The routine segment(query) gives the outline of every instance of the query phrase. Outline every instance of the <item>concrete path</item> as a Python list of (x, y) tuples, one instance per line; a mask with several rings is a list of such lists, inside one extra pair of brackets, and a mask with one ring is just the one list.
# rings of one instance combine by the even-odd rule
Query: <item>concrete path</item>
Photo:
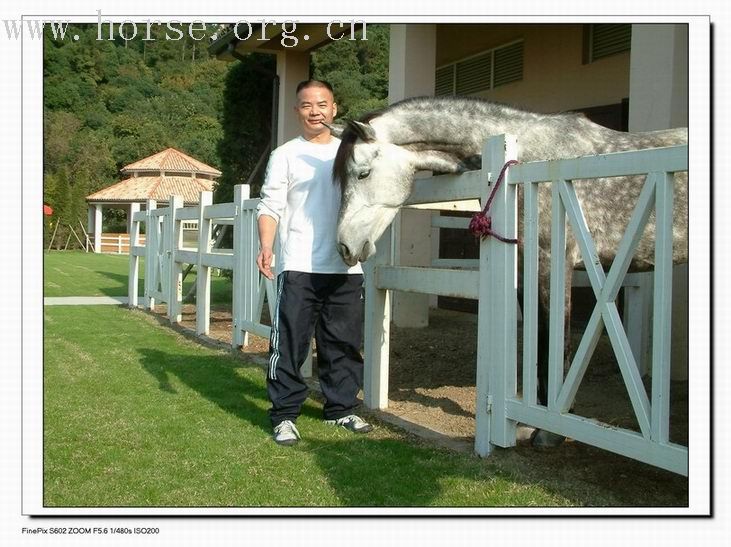
[(128, 304), (130, 298), (126, 297), (106, 296), (83, 297), (85, 296), (72, 296), (68, 297), (44, 297), (44, 305), (113, 305)]

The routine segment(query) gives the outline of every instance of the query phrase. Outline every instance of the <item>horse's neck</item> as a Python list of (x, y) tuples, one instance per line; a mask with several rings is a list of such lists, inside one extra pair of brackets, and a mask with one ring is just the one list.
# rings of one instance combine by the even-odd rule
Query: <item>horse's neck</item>
[(457, 103), (437, 108), (426, 107), (404, 111), (395, 110), (370, 122), (388, 141), (400, 143), (419, 142), (429, 142), (463, 144), (471, 149), (478, 143), (482, 143), (486, 137), (506, 133), (520, 133), (528, 121), (521, 112), (500, 113), (497, 106), (476, 104), (467, 109)]

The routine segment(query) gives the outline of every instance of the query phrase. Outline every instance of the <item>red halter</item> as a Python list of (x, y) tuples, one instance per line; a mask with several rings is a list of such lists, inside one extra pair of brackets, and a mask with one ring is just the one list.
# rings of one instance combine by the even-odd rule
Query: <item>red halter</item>
[(476, 237), (483, 239), (489, 236), (492, 236), (501, 241), (507, 243), (517, 244), (520, 240), (516, 239), (506, 238), (492, 231), (491, 226), (492, 220), (489, 212), (492, 201), (499, 187), (503, 180), (506, 171), (508, 167), (520, 163), (515, 160), (509, 160), (504, 165), (483, 209), (480, 213), (477, 213), (473, 216), (469, 225), (469, 231)]

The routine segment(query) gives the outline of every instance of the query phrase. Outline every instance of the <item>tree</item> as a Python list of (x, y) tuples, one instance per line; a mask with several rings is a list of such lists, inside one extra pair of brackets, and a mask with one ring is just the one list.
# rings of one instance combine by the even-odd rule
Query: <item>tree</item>
[(356, 40), (342, 39), (331, 43), (315, 51), (312, 56), (313, 77), (327, 81), (333, 85), (338, 106), (338, 117), (356, 119), (366, 113), (383, 108), (387, 105), (388, 87), (388, 62), (389, 30), (387, 25), (369, 25), (366, 30), (367, 41), (362, 39), (362, 32)]
[[(232, 67), (227, 76), (223, 98), (222, 123), (223, 134), (217, 148), (221, 160), (222, 174), (215, 192), (215, 201), (222, 202), (233, 200), (233, 185), (246, 183), (261, 156), (266, 150), (271, 140), (272, 78), (266, 77), (267, 73), (274, 75), (275, 61), (272, 55), (250, 54)], [(257, 195), (262, 183), (262, 168), (253, 182), (252, 195)]]
[[(271, 140), (272, 85), (276, 64), (273, 55), (249, 54), (241, 61), (227, 63), (211, 58), (203, 43), (186, 38), (174, 39), (178, 35), (164, 26), (151, 28), (152, 41), (144, 41), (145, 33), (140, 26), (135, 40), (97, 40), (97, 25), (69, 25), (68, 36), (80, 35), (79, 41), (55, 40), (47, 27), (44, 37), (44, 200), (54, 208), (54, 216), (75, 223), (86, 216), (85, 196), (118, 180), (121, 167), (172, 146), (222, 171), (215, 194), (217, 203), (233, 199), (233, 185), (246, 183), (253, 174), (252, 196), (258, 194), (262, 179)], [(341, 115), (353, 117), (385, 106), (387, 94), (388, 26), (372, 25), (367, 28), (367, 41), (342, 39), (313, 53), (313, 76), (332, 81)], [(215, 29), (207, 25), (209, 36)]]

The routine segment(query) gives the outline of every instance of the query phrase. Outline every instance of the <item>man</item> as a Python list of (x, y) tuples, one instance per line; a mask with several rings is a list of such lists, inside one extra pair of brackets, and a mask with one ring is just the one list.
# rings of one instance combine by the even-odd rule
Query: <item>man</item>
[(332, 165), (340, 142), (323, 123), (330, 124), (337, 112), (332, 87), (325, 81), (309, 80), (298, 84), (295, 112), (302, 127), (302, 135), (278, 147), (270, 156), (257, 214), (261, 250), (257, 258), (258, 269), (271, 280), (275, 277), (271, 269), (275, 235), (278, 230), (280, 249), (276, 262), (278, 285), (276, 311), (272, 323), (267, 388), (272, 407), (269, 412), (274, 432), (274, 441), (283, 445), (296, 445), (300, 436), (295, 424), (308, 390), (299, 370), (307, 356), (313, 331), (316, 337), (320, 386), (326, 400), (323, 413), (327, 423), (342, 426), (354, 432), (365, 433), (373, 428), (354, 413), (357, 394), (362, 385), (363, 363), (359, 350), (362, 339), (361, 321), (363, 276), (360, 265), (348, 268), (336, 250), (336, 228), (340, 199), (340, 188), (332, 182)]

